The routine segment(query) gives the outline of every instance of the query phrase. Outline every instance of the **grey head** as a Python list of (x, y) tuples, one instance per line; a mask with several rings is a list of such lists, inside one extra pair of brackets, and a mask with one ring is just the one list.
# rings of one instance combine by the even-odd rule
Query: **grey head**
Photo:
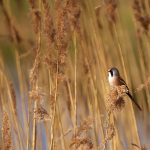
[(114, 67), (113, 67), (109, 69), (108, 72), (109, 76), (113, 77), (116, 76), (120, 76), (118, 69)]

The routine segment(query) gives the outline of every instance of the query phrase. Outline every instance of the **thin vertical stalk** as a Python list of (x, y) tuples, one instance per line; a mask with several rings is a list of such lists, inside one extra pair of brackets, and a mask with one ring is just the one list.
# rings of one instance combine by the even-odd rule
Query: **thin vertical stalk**
[(71, 105), (71, 109), (72, 107), (71, 112), (71, 118), (73, 123), (74, 123), (73, 119), (74, 121), (74, 104), (73, 106), (74, 102), (73, 97), (70, 84), (67, 78), (66, 83), (66, 87), (69, 94), (69, 98)]
[(74, 113), (75, 111), (74, 116), (74, 132), (76, 133), (75, 129), (76, 131), (77, 122), (77, 54), (76, 39), (76, 35), (74, 31), (74, 49), (75, 51), (74, 55), (75, 53), (74, 57), (75, 61), (74, 59), (74, 95), (75, 93), (74, 100)]
[(64, 133), (61, 119), (59, 106), (57, 103), (57, 114), (60, 128), (61, 131), (61, 135), (62, 147), (63, 150), (66, 150), (65, 140), (64, 137)]
[[(36, 150), (36, 115), (35, 117), (36, 114), (34, 112), (33, 119), (33, 131), (32, 136), (33, 134), (32, 141), (32, 150)], [(37, 101), (35, 101), (34, 104), (34, 110), (36, 110), (37, 106)]]
[(58, 66), (59, 68), (58, 63), (58, 59), (57, 61), (57, 68), (55, 80), (55, 92), (54, 99), (54, 103), (55, 107), (54, 105), (54, 110), (52, 118), (51, 129), (50, 128), (51, 132), (50, 131), (51, 134), (50, 145), (50, 149), (53, 149), (54, 143), (54, 128), (56, 113), (56, 105), (57, 99), (58, 85)]
[(50, 73), (51, 75), (51, 70), (49, 68), (48, 72), (48, 76), (49, 84), (49, 93), (51, 96), (52, 92), (52, 87), (51, 78)]
[(122, 51), (123, 51), (119, 40), (117, 29), (116, 24), (114, 24), (114, 29), (117, 41), (119, 52), (119, 53), (121, 60), (122, 65), (124, 74), (125, 76), (126, 82), (127, 80), (127, 75), (126, 71), (125, 67), (126, 69), (125, 64)]
[[(36, 115), (35, 111), (37, 108), (37, 100), (35, 100), (34, 102), (34, 106), (33, 110), (34, 108), (33, 122), (33, 133), (32, 136), (33, 134), (32, 141), (32, 150), (35, 150), (36, 148)], [(37, 52), (37, 56), (38, 58), (36, 59), (39, 59), (41, 46), (41, 21), (40, 19), (39, 26), (38, 37), (37, 46), (38, 44)], [(41, 4), (42, 6), (41, 0), (39, 0), (39, 9), (41, 12)], [(38, 79), (37, 79), (35, 87), (36, 87), (36, 90), (38, 90)]]

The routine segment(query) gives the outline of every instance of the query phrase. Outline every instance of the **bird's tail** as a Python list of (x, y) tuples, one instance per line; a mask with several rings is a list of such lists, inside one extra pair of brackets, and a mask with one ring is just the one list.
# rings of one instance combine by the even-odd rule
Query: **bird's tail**
[(142, 110), (142, 109), (137, 102), (133, 99), (132, 95), (128, 92), (127, 94), (130, 98), (132, 101), (133, 103), (134, 101), (134, 103), (138, 108), (141, 112)]

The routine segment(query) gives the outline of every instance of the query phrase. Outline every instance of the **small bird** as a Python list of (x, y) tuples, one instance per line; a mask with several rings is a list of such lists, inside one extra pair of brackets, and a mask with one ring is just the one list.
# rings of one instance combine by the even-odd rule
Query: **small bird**
[(124, 85), (126, 86), (127, 90), (126, 94), (127, 94), (132, 101), (133, 103), (134, 101), (134, 103), (138, 108), (140, 111), (142, 110), (138, 103), (136, 102), (130, 93), (129, 89), (126, 83), (120, 76), (120, 74), (117, 68), (114, 67), (108, 70), (108, 80), (111, 87), (119, 86)]

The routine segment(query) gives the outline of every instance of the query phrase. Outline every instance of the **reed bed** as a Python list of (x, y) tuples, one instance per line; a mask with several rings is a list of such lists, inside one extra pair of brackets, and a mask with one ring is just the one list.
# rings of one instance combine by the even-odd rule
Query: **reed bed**
[[(150, 67), (149, 63), (150, 57), (150, 0), (128, 0), (124, 1), (114, 0), (42, 0), (22, 0), (10, 1), (0, 0), (0, 14), (1, 18), (0, 31), (0, 128), (0, 149), (5, 150), (105, 150), (150, 150), (150, 117)], [(123, 86), (111, 89), (108, 83), (108, 69), (114, 66), (118, 68), (122, 76), (125, 80), (138, 104), (142, 107), (142, 111), (139, 111), (126, 95), (126, 88)]]

